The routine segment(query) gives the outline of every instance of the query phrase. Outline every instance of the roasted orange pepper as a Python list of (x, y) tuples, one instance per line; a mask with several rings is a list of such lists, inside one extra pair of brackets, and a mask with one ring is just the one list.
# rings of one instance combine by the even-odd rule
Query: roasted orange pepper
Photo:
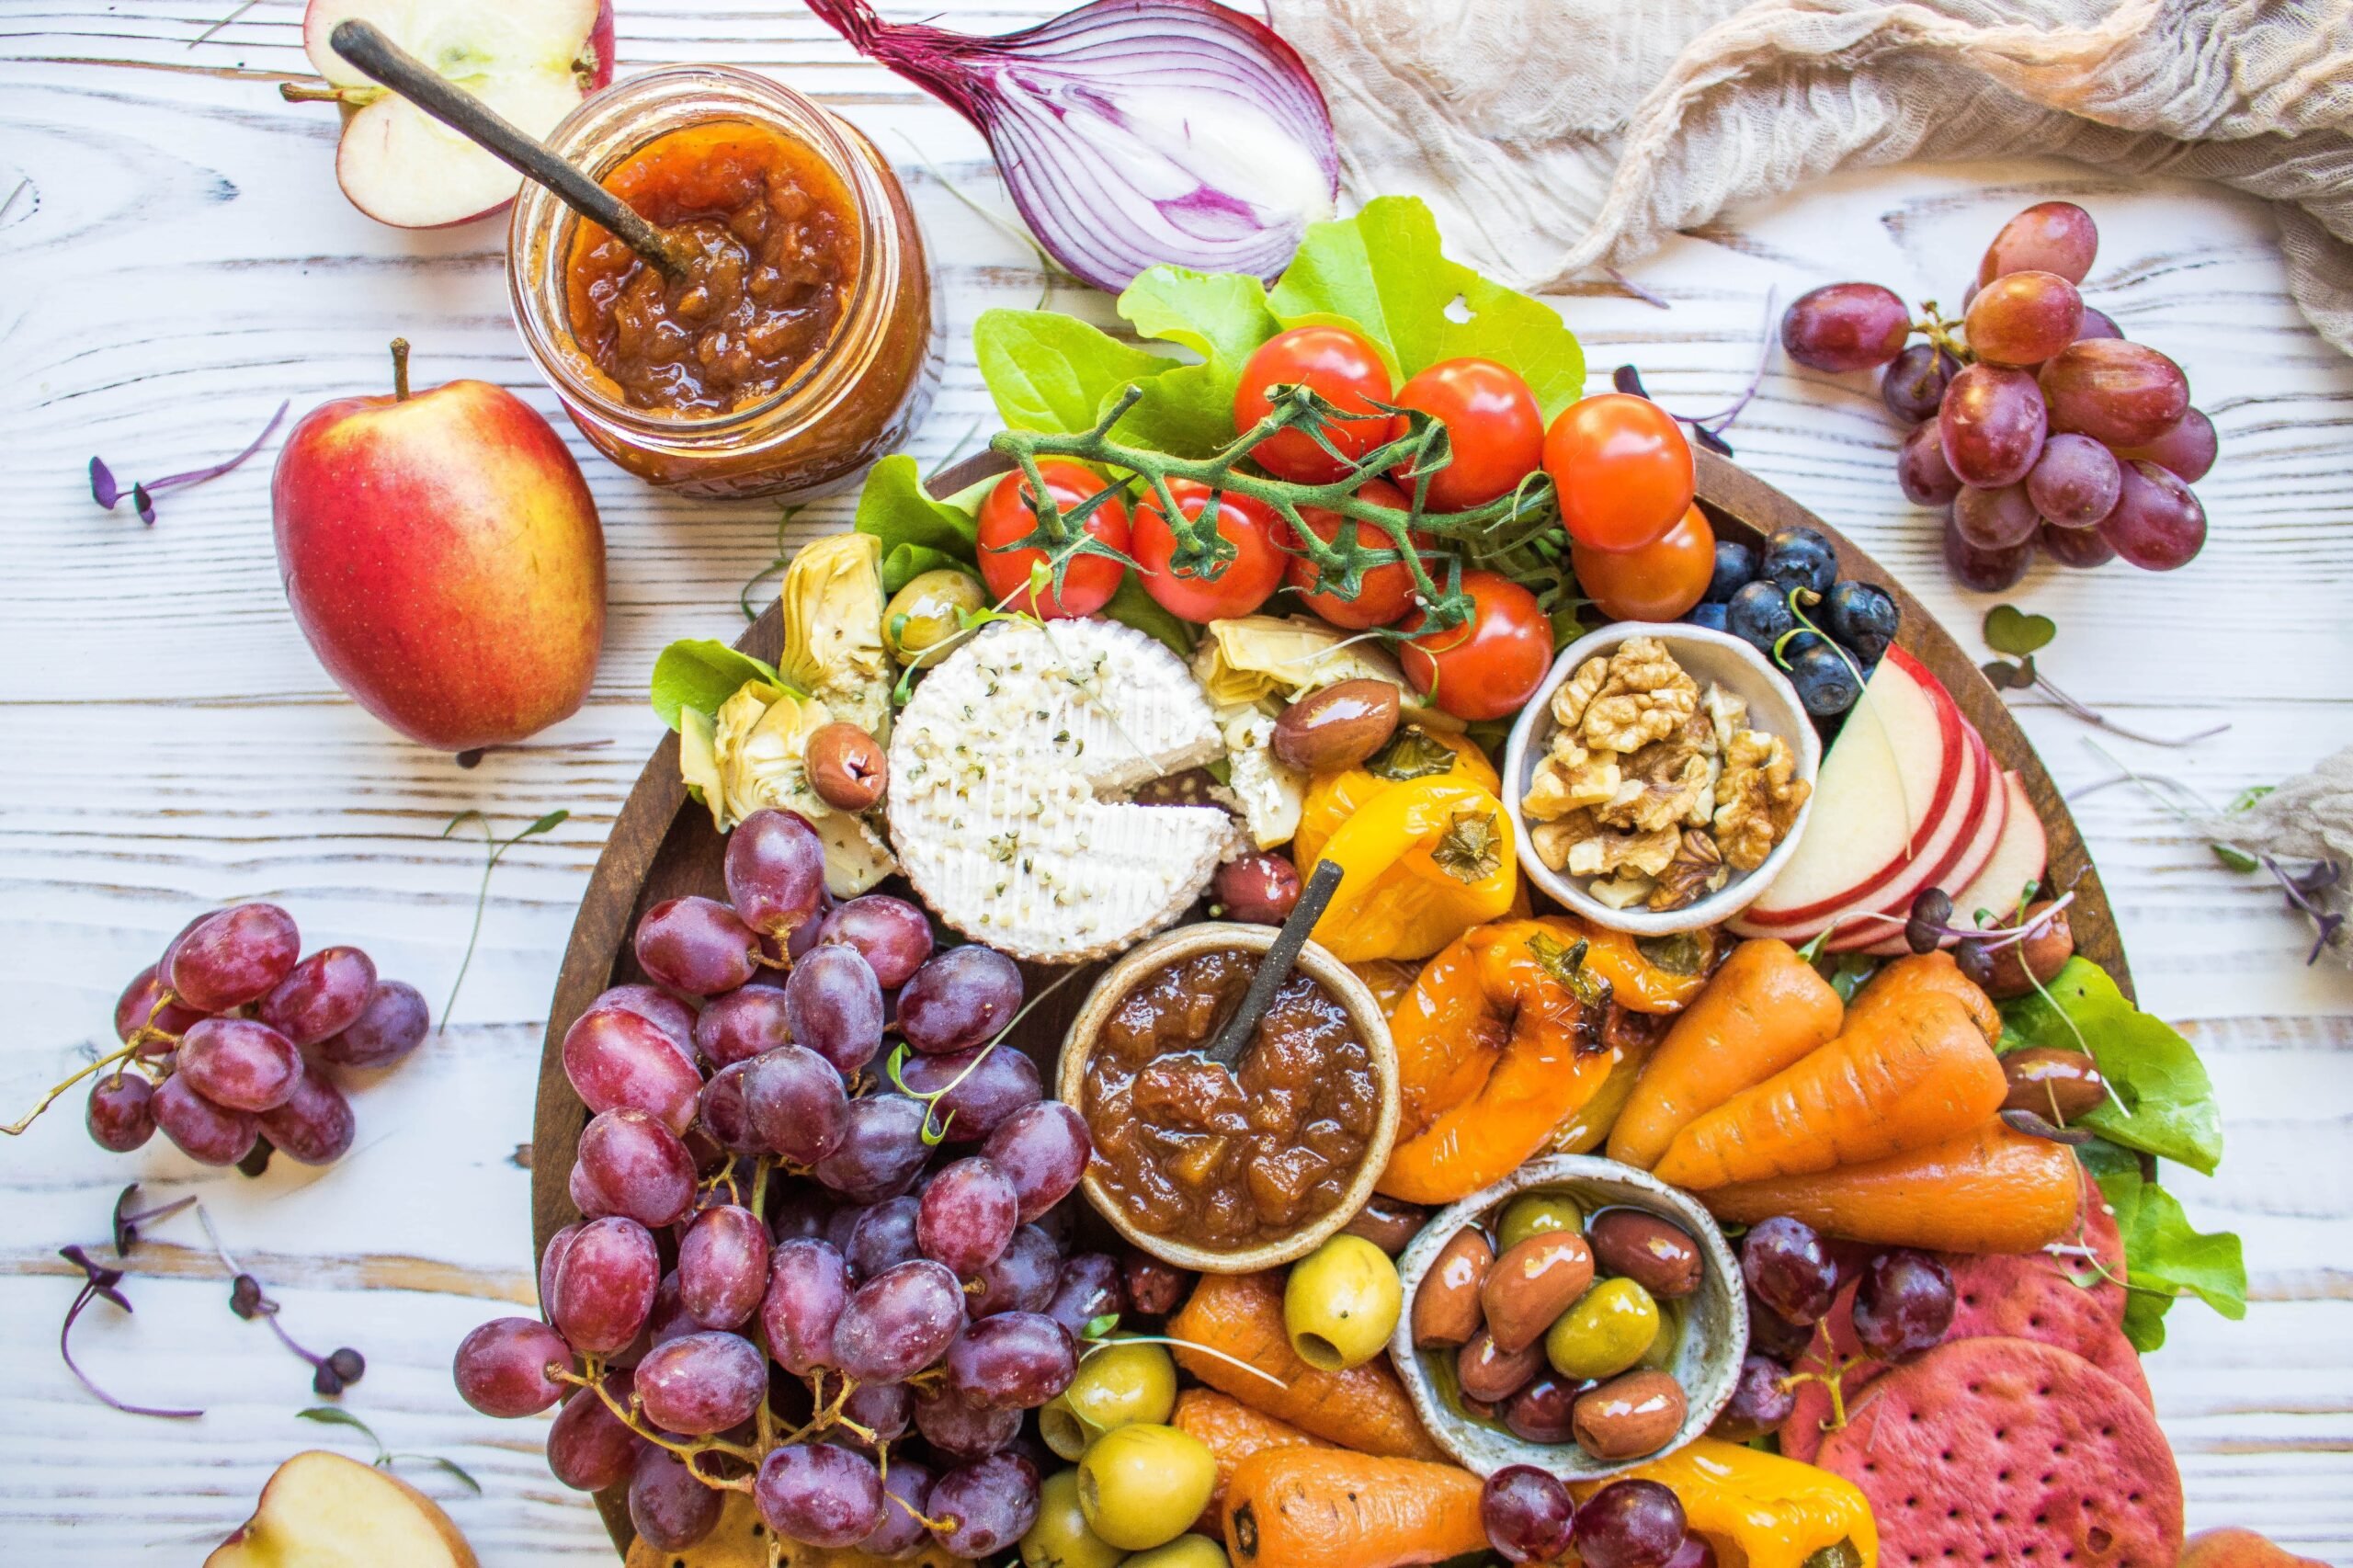
[[(1809, 1464), (1703, 1436), (1674, 1453), (1634, 1468), (1624, 1477), (1648, 1480), (1668, 1486), (1681, 1503), (1689, 1529), (1708, 1541), (1720, 1562), (1740, 1562), (1750, 1568), (1805, 1568), (1815, 1561), (1848, 1562), (1859, 1568), (1875, 1568), (1879, 1556), (1875, 1522), (1866, 1496), (1845, 1478)], [(1602, 1483), (1581, 1483), (1572, 1489), (1582, 1503)]]
[(1404, 779), (1387, 779), (1362, 768), (1318, 777), (1311, 787), (1292, 846), (1302, 874), (1327, 858), (1343, 867), (1344, 880), (1313, 934), (1316, 940), (1346, 962), (1426, 958), (1470, 927), (1509, 911), (1518, 884), (1514, 833), (1494, 770), (1471, 742), (1434, 737), (1457, 755), (1442, 770)]
[(1594, 974), (1609, 982), (1616, 1000), (1629, 1010), (1655, 1015), (1677, 1013), (1705, 988), (1721, 945), (1714, 928), (1655, 938), (1644, 938), (1586, 923), (1583, 928), (1589, 944), (1586, 962)]

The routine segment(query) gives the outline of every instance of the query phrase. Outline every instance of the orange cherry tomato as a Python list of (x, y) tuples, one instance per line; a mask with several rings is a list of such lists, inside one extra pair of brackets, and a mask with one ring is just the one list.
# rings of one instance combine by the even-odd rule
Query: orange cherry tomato
[[(1427, 509), (1438, 512), (1462, 511), (1502, 498), (1540, 465), (1545, 433), (1540, 408), (1525, 381), (1509, 368), (1487, 359), (1466, 358), (1438, 362), (1410, 378), (1392, 401), (1395, 405), (1431, 413), (1447, 429), (1451, 456), (1449, 464), (1430, 476), (1426, 496)], [(1409, 493), (1415, 483), (1409, 461), (1390, 471), (1398, 484)], [(1402, 439), (1410, 430), (1409, 419), (1396, 415), (1387, 437)]]
[[(1177, 542), (1175, 532), (1154, 496), (1148, 491), (1135, 513), (1132, 551), (1145, 590), (1155, 602), (1186, 620), (1199, 623), (1250, 615), (1281, 585), (1288, 558), (1275, 541), (1283, 522), (1265, 504), (1229, 493), (1220, 494), (1215, 526), (1220, 537), (1234, 546), (1235, 554), (1206, 574), (1181, 574), (1171, 566)], [(1184, 517), (1199, 518), (1208, 503), (1211, 489), (1199, 482), (1171, 479), (1169, 487)]]
[(1714, 571), (1715, 543), (1711, 527), (1696, 503), (1665, 534), (1650, 544), (1630, 551), (1600, 551), (1572, 541), (1571, 562), (1581, 588), (1611, 620), (1675, 621), (1701, 600)]
[(1337, 460), (1304, 429), (1283, 429), (1253, 448), (1250, 456), (1270, 474), (1301, 483), (1327, 483), (1341, 478), (1347, 469), (1387, 439), (1391, 418), (1373, 408), (1374, 402), (1390, 402), (1392, 380), (1370, 341), (1342, 326), (1309, 326), (1284, 331), (1259, 347), (1246, 362), (1233, 401), (1236, 431), (1246, 431), (1272, 409), (1267, 388), (1281, 384), (1304, 384), (1343, 411), (1368, 413), (1371, 418), (1335, 420), (1324, 433), (1348, 461)]
[(1564, 525), (1574, 540), (1598, 551), (1633, 551), (1654, 542), (1672, 527), (1694, 500), (1695, 472), (1690, 448), (1677, 420), (1646, 397), (1612, 392), (1583, 399), (1565, 409), (1545, 435), (1542, 461), (1556, 485)]
[[(1401, 666), (1413, 687), (1444, 711), (1469, 722), (1500, 718), (1519, 710), (1543, 677), (1554, 655), (1551, 624), (1532, 593), (1500, 574), (1476, 569), (1463, 572), (1461, 584), (1474, 600), (1473, 613), (1469, 622), (1429, 632), (1401, 646)], [(1404, 626), (1408, 633), (1416, 631), (1427, 616), (1418, 608)]]
[[(1307, 608), (1331, 624), (1356, 631), (1393, 623), (1412, 608), (1415, 585), (1411, 569), (1403, 561), (1372, 567), (1362, 574), (1358, 593), (1353, 599), (1311, 591), (1318, 574), (1314, 566), (1303, 554), (1290, 555), (1285, 579)], [(1394, 486), (1382, 480), (1370, 480), (1355, 491), (1357, 498), (1402, 512), (1410, 511), (1410, 500)], [(1339, 514), (1317, 507), (1300, 507), (1300, 515), (1314, 537), (1328, 544), (1336, 541), (1345, 520)], [(1358, 524), (1358, 544), (1369, 547), (1393, 548), (1393, 542), (1383, 529)], [(1410, 535), (1417, 548), (1427, 551), (1433, 543), (1429, 536), (1416, 529)], [(1299, 543), (1287, 524), (1280, 525), (1286, 548), (1296, 549)]]
[[(1035, 533), (1040, 522), (1030, 506), (1027, 480), (1018, 472), (1006, 475), (985, 498), (977, 518), (978, 565), (993, 599), (1011, 608), (1047, 619), (1083, 617), (1098, 611), (1111, 599), (1127, 567), (1119, 560), (1093, 554), (1072, 556), (1059, 591), (1050, 585), (1033, 595), (1029, 587), (1033, 565), (1048, 560), (1048, 551), (1038, 547), (1013, 548), (1014, 542)], [(1074, 460), (1048, 458), (1038, 465), (1051, 496), (1066, 516), (1110, 483)], [(1122, 500), (1116, 495), (1102, 502), (1085, 520), (1086, 532), (1125, 554), (1131, 544), (1130, 515)]]

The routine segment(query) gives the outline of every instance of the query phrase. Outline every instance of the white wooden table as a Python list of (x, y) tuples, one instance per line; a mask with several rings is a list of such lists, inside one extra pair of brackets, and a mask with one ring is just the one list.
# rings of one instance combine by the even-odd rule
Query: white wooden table
[[(455, 1017), (403, 1067), (357, 1086), (358, 1147), (326, 1173), (278, 1165), (259, 1182), (198, 1168), (164, 1144), (113, 1157), (85, 1137), (78, 1093), (0, 1157), (0, 1560), (24, 1563), (187, 1564), (242, 1517), (272, 1466), (303, 1446), (359, 1447), (354, 1434), (301, 1421), (308, 1370), (226, 1306), (227, 1285), (185, 1218), (136, 1259), (132, 1319), (97, 1305), (76, 1331), (84, 1364), (121, 1394), (208, 1410), (199, 1422), (138, 1420), (90, 1401), (58, 1361), (55, 1331), (75, 1285), (56, 1247), (102, 1242), (117, 1189), (199, 1194), (304, 1343), (362, 1348), (370, 1370), (343, 1403), (400, 1449), (449, 1455), (482, 1480), (480, 1499), (420, 1469), (491, 1565), (611, 1560), (595, 1511), (545, 1472), (540, 1424), (475, 1416), (449, 1385), (449, 1354), (466, 1328), (533, 1300), (524, 1168), (544, 1007), (574, 906), (615, 810), (661, 730), (642, 695), (651, 658), (672, 637), (737, 633), (737, 586), (776, 552), (774, 507), (667, 501), (579, 449), (610, 550), (610, 627), (594, 696), (576, 718), (471, 772), (390, 735), (328, 682), (288, 616), (269, 541), (268, 454), (224, 482), (165, 497), (154, 528), (91, 505), (83, 464), (102, 452), (126, 482), (210, 462), (246, 442), (274, 407), (382, 388), (388, 337), (412, 339), (420, 382), (483, 376), (555, 413), (507, 323), (498, 222), (422, 234), (379, 227), (345, 203), (333, 182), (334, 114), (279, 103), (275, 83), (303, 72), (296, 0), (263, 0), (202, 44), (233, 0), (1, 1), (0, 213), (0, 1101), (21, 1106), (108, 1038), (115, 993), (194, 912), (232, 898), (276, 899), (315, 941), (356, 941), (439, 1004), (458, 968), (483, 862), (479, 838), (439, 836), (453, 813), (478, 808), (507, 832), (558, 806), (571, 820), (506, 858)], [(2228, 735), (2177, 754), (2111, 740), (2116, 754), (2226, 800), (2351, 739), (2353, 367), (2309, 333), (2286, 298), (2269, 217), (2255, 203), (2189, 184), (2116, 184), (2063, 165), (2000, 165), (1859, 174), (1728, 215), (1636, 269), (1665, 312), (1603, 284), (1559, 301), (1596, 367), (1638, 361), (1654, 394), (1688, 413), (1721, 405), (1746, 381), (1773, 295), (1857, 276), (1951, 302), (1993, 228), (2030, 199), (2082, 200), (2104, 233), (2089, 294), (2130, 333), (2177, 356), (2222, 434), (2207, 552), (2180, 574), (2039, 573), (2014, 594), (2061, 624), (2044, 666), (2083, 699), (2159, 732), (2231, 721)], [(2193, 1030), (2222, 1092), (2230, 1152), (2218, 1179), (2171, 1173), (2197, 1223), (2245, 1236), (2254, 1305), (2239, 1325), (2185, 1302), (2148, 1371), (2187, 1480), (2191, 1526), (2246, 1523), (2317, 1557), (2353, 1563), (2353, 980), (2301, 966), (2307, 937), (2265, 884), (2226, 872), (2168, 816), (2127, 787), (2080, 802), (2147, 1005)], [(711, 59), (772, 71), (858, 122), (902, 167), (938, 261), (956, 358), (915, 451), (927, 464), (984, 432), (990, 415), (966, 346), (978, 310), (1038, 303), (1045, 284), (1022, 246), (975, 217), (946, 187), (1002, 210), (983, 143), (945, 108), (853, 54), (795, 4), (622, 3), (620, 68)], [(1985, 604), (1946, 585), (1933, 528), (1893, 482), (1893, 430), (1869, 383), (1801, 373), (1779, 357), (1732, 437), (1743, 461), (1855, 536), (1970, 640)], [(2076, 722), (2040, 707), (2027, 721), (2054, 775), (2072, 786), (2109, 775)], [(942, 0), (956, 23), (997, 31), (1037, 13)], [(847, 526), (838, 501), (803, 513), (795, 535)], [(1109, 321), (1105, 299), (1062, 291), (1054, 304)]]

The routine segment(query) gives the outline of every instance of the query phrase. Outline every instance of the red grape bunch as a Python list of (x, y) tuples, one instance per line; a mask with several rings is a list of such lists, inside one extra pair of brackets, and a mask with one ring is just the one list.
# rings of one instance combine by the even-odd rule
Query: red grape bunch
[(379, 980), (373, 960), (355, 946), (330, 946), (301, 957), (297, 926), (286, 910), (268, 903), (248, 903), (197, 917), (172, 939), (158, 960), (134, 976), (115, 1006), (118, 1048), (51, 1090), (18, 1132), (71, 1085), (94, 1076), (85, 1116), (92, 1140), (111, 1152), (127, 1153), (142, 1148), (158, 1130), (188, 1156), (205, 1165), (256, 1166), (252, 1157), (272, 1147), (303, 1165), (328, 1165), (348, 1151), (355, 1136), (354, 1112), (327, 1068), (387, 1066), (409, 1053), (426, 1033), (430, 1015), (423, 995), (404, 982)]
[(2146, 571), (2174, 570), (2195, 557), (2207, 538), (2204, 508), (2189, 486), (2213, 466), (2218, 437), (2209, 417), (2191, 404), (2181, 367), (2158, 350), (2127, 340), (2109, 315), (2085, 303), (2077, 289), (2091, 267), (2098, 238), (2091, 215), (2070, 202), (2033, 205), (2006, 222), (1984, 255), (1958, 324), (1929, 313), (1916, 324), (1897, 294), (1875, 283), (1840, 282), (1806, 292), (1785, 313), (1780, 336), (1792, 359), (1834, 374), (1881, 367), (1881, 401), (1911, 428), (1898, 450), (1897, 475), (1907, 496), (1919, 505), (1947, 507), (1943, 549), (1949, 567), (1964, 586), (1990, 593), (2022, 577), (2036, 548), (2066, 567), (2096, 567), (2118, 556)]
[(818, 835), (796, 813), (766, 809), (735, 828), (723, 862), (728, 900), (678, 897), (648, 909), (633, 936), (636, 962), (652, 983), (609, 989), (570, 1027), (561, 1046), (564, 1072), (590, 1114), (568, 1182), (581, 1219), (556, 1233), (540, 1259), (541, 1319), (501, 1318), (472, 1332), (454, 1358), (458, 1391), (486, 1415), (527, 1416), (563, 1402), (547, 1437), (548, 1463), (559, 1482), (587, 1491), (625, 1484), (635, 1530), (663, 1551), (682, 1551), (711, 1531), (727, 1490), (749, 1494), (767, 1527), (784, 1540), (904, 1558), (936, 1541), (956, 1556), (981, 1559), (1010, 1548), (1037, 1517), (1040, 1476), (1021, 1438), (1025, 1417), (1070, 1384), (1091, 1324), (1123, 1306), (1120, 1265), (1103, 1253), (1069, 1256), (1040, 1221), (1077, 1185), (1092, 1148), (1077, 1113), (1044, 1097), (1035, 1064), (1003, 1040), (1023, 1007), (1023, 980), (1012, 960), (979, 945), (935, 951), (930, 922), (915, 904), (881, 893), (830, 904)]

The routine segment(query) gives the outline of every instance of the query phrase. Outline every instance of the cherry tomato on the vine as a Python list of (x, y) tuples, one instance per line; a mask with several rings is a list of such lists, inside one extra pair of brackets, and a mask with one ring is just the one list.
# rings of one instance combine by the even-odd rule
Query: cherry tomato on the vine
[(1714, 571), (1715, 543), (1711, 527), (1696, 503), (1660, 539), (1631, 551), (1606, 551), (1572, 542), (1572, 566), (1581, 588), (1611, 620), (1673, 621), (1687, 612), (1703, 597)]
[[(1455, 513), (1504, 497), (1540, 465), (1545, 432), (1539, 405), (1523, 378), (1506, 367), (1485, 358), (1463, 358), (1433, 364), (1408, 380), (1391, 402), (1434, 415), (1447, 429), (1451, 456), (1449, 464), (1430, 476), (1425, 500), (1428, 510)], [(1414, 483), (1410, 461), (1392, 469), (1392, 478), (1410, 493)], [(1388, 437), (1400, 439), (1409, 432), (1409, 420), (1396, 415)]]
[[(1014, 550), (1012, 543), (1035, 532), (1040, 523), (1029, 504), (1027, 481), (1018, 472), (1006, 475), (984, 499), (977, 517), (978, 564), (992, 598), (1012, 609), (1047, 619), (1084, 617), (1100, 610), (1112, 597), (1127, 567), (1120, 561), (1096, 554), (1073, 555), (1059, 592), (1048, 575), (1047, 585), (1033, 595), (1030, 586), (1033, 564), (1049, 561), (1048, 551), (1036, 546)], [(1066, 516), (1108, 486), (1108, 482), (1074, 460), (1048, 458), (1038, 464), (1051, 496)], [(1127, 506), (1116, 495), (1101, 503), (1085, 520), (1086, 532), (1123, 553), (1131, 549), (1131, 525)]]
[(1543, 442), (1543, 465), (1554, 481), (1565, 528), (1575, 541), (1598, 551), (1634, 551), (1653, 542), (1672, 528), (1692, 503), (1695, 483), (1694, 464), (1688, 440), (1676, 419), (1647, 398), (1612, 392), (1586, 398), (1568, 406), (1553, 423)]
[(1389, 370), (1371, 343), (1358, 333), (1337, 326), (1307, 326), (1282, 332), (1257, 347), (1245, 365), (1234, 394), (1233, 413), (1237, 432), (1245, 431), (1268, 414), (1272, 404), (1266, 389), (1279, 384), (1304, 384), (1342, 410), (1370, 414), (1370, 418), (1336, 420), (1325, 428), (1325, 437), (1349, 461), (1336, 460), (1306, 429), (1286, 428), (1260, 442), (1249, 455), (1270, 474), (1302, 483), (1328, 483), (1342, 477), (1352, 465), (1388, 438), (1390, 417), (1373, 409), (1373, 402), (1389, 402), (1392, 385)]
[[(1165, 609), (1193, 623), (1245, 616), (1258, 609), (1280, 585), (1288, 559), (1276, 542), (1281, 520), (1265, 504), (1227, 492), (1220, 494), (1215, 524), (1217, 534), (1234, 547), (1235, 555), (1200, 574), (1182, 574), (1171, 567), (1177, 540), (1156, 498), (1148, 491), (1138, 506), (1133, 527), (1133, 553), (1145, 591)], [(1211, 495), (1209, 487), (1194, 481), (1171, 480), (1168, 486), (1183, 516), (1189, 520), (1200, 517)]]
[[(1307, 608), (1333, 625), (1358, 631), (1392, 623), (1412, 608), (1415, 585), (1412, 571), (1403, 561), (1371, 567), (1363, 573), (1358, 595), (1350, 600), (1334, 593), (1311, 591), (1317, 576), (1316, 567), (1302, 554), (1289, 556), (1286, 579)], [(1404, 513), (1410, 510), (1409, 499), (1394, 486), (1382, 480), (1370, 480), (1354, 493), (1358, 499)], [(1336, 541), (1345, 520), (1340, 515), (1322, 508), (1302, 506), (1299, 513), (1314, 537), (1328, 544)], [(1368, 548), (1393, 549), (1393, 540), (1382, 528), (1359, 523), (1358, 543)], [(1415, 529), (1410, 536), (1418, 549), (1427, 550), (1432, 542), (1428, 535)], [(1296, 548), (1298, 542), (1286, 523), (1279, 535), (1286, 544)]]
[[(1542, 679), (1554, 655), (1551, 624), (1531, 592), (1501, 574), (1483, 570), (1465, 570), (1461, 582), (1475, 604), (1470, 621), (1427, 633), (1402, 645), (1401, 664), (1410, 684), (1445, 711), (1468, 722), (1501, 718), (1518, 711)], [(1426, 616), (1418, 609), (1404, 629), (1415, 631)]]

